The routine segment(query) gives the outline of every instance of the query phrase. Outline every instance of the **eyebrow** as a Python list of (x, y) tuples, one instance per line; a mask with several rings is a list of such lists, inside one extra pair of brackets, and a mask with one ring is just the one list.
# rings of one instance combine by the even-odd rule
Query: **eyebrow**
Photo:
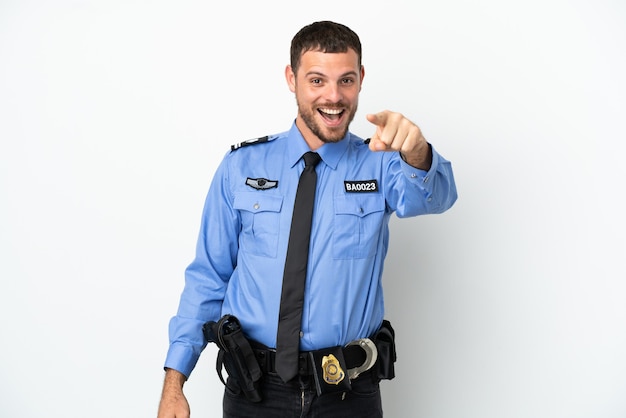
[[(315, 75), (323, 77), (328, 77), (324, 73), (316, 71), (311, 71), (307, 73), (306, 72), (305, 77), (307, 77)], [(357, 77), (358, 75), (359, 74), (355, 71), (350, 71), (340, 75), (340, 79), (341, 78), (349, 76), (353, 76)]]

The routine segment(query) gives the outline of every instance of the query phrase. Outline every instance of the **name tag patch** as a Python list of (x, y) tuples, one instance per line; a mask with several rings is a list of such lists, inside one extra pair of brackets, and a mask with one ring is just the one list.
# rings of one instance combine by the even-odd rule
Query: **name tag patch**
[(345, 192), (350, 193), (362, 193), (377, 192), (379, 191), (377, 179), (371, 179), (373, 180), (349, 181), (344, 181)]

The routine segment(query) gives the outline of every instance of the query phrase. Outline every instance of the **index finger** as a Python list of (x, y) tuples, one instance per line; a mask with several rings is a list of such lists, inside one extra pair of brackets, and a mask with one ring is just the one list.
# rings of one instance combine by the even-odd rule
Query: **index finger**
[(366, 117), (369, 122), (377, 126), (383, 127), (386, 124), (388, 116), (389, 111), (383, 111), (373, 114), (367, 114)]

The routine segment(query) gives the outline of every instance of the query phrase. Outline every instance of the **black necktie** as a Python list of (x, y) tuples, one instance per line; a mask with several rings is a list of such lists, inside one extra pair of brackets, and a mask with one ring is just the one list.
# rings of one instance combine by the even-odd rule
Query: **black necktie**
[(300, 177), (296, 195), (284, 271), (277, 337), (276, 358), (276, 371), (285, 383), (290, 380), (298, 373), (299, 350), (302, 310), (304, 302), (304, 291), (307, 267), (313, 208), (317, 178), (315, 167), (320, 160), (320, 156), (313, 152), (308, 152), (303, 155), (305, 167)]

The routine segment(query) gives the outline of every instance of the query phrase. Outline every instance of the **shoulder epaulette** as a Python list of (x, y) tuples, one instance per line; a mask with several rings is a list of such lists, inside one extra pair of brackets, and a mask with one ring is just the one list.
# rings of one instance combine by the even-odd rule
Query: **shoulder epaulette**
[(231, 151), (234, 151), (240, 148), (247, 146), (254, 145), (267, 142), (270, 141), (269, 135), (257, 138), (251, 139), (241, 142), (237, 144), (231, 145)]

